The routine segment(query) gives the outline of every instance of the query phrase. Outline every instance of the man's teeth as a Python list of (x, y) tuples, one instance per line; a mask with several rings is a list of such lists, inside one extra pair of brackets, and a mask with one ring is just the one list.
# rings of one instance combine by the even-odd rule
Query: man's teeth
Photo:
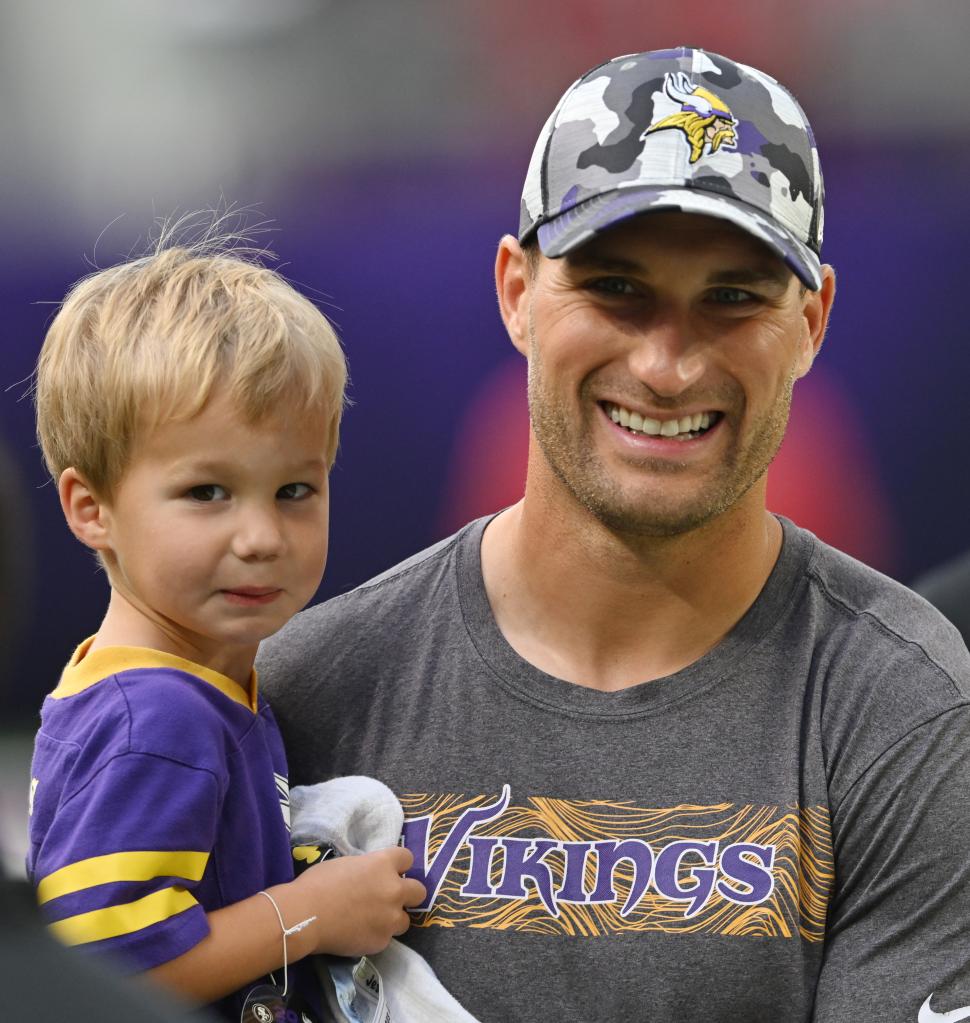
[(701, 431), (708, 430), (717, 415), (705, 412), (663, 421), (646, 417), (616, 405), (608, 405), (608, 412), (613, 422), (633, 431), (652, 436), (659, 436), (681, 440), (689, 439)]

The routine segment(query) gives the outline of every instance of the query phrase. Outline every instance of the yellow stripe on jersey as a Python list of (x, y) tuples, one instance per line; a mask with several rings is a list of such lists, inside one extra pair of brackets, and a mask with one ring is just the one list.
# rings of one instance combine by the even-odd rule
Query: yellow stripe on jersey
[(170, 918), (199, 904), (185, 888), (175, 886), (157, 891), (133, 902), (112, 906), (76, 915), (50, 924), (50, 928), (61, 941), (69, 945), (83, 944), (133, 933)]
[(202, 878), (209, 854), (205, 852), (187, 851), (129, 851), (102, 855), (79, 861), (61, 868), (44, 877), (37, 886), (38, 903), (43, 904), (53, 899), (107, 883), (150, 880), (156, 877), (173, 876), (196, 882)]

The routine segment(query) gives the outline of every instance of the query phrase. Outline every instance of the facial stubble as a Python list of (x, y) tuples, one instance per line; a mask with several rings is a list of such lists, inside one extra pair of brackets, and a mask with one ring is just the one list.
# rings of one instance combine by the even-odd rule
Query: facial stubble
[[(630, 494), (606, 468), (594, 449), (591, 416), (602, 414), (586, 393), (588, 380), (581, 389), (579, 404), (580, 416), (550, 391), (531, 321), (528, 381), (528, 401), (533, 434), (552, 473), (575, 501), (611, 531), (633, 537), (673, 537), (699, 528), (729, 511), (764, 475), (778, 451), (787, 426), (796, 374), (792, 367), (773, 403), (750, 424), (749, 442), (741, 448), (737, 439), (713, 473), (698, 481), (692, 493), (678, 501), (662, 501), (663, 476), (671, 478), (692, 471), (690, 463), (646, 458), (638, 463), (644, 475), (652, 477), (653, 487)], [(738, 387), (705, 396), (720, 407), (729, 409), (721, 429), (741, 423), (746, 402)], [(669, 399), (661, 399), (650, 393), (654, 405), (669, 404)]]

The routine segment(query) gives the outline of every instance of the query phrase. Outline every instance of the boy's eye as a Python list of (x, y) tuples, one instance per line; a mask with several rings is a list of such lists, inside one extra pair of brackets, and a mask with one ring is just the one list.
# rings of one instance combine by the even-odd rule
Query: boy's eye
[(313, 488), (304, 483), (291, 483), (283, 486), (277, 492), (277, 498), (284, 500), (300, 500), (306, 498), (313, 492)]
[(228, 493), (223, 487), (213, 484), (206, 484), (192, 487), (187, 492), (188, 496), (192, 499), (199, 502), (207, 503), (224, 500), (228, 497)]

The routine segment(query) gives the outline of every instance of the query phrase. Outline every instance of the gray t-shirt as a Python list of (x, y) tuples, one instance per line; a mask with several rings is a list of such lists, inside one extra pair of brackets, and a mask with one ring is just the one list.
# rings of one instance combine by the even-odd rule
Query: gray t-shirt
[(776, 566), (754, 605), (715, 649), (680, 672), (617, 692), (602, 692), (550, 677), (516, 655), (496, 626), (482, 582), (479, 545), (487, 520), (480, 521), (355, 590), (300, 615), (262, 648), (257, 668), (285, 738), (294, 783), (309, 783), (347, 774), (373, 775), (391, 785), (406, 810), (405, 839), (430, 898), (406, 939), (428, 959), (447, 988), (482, 1022), (575, 1021), (910, 1023), (951, 1017), (918, 1015), (926, 999), (935, 1013), (970, 1007), (970, 656), (954, 629), (921, 598), (783, 520), (784, 546)]

